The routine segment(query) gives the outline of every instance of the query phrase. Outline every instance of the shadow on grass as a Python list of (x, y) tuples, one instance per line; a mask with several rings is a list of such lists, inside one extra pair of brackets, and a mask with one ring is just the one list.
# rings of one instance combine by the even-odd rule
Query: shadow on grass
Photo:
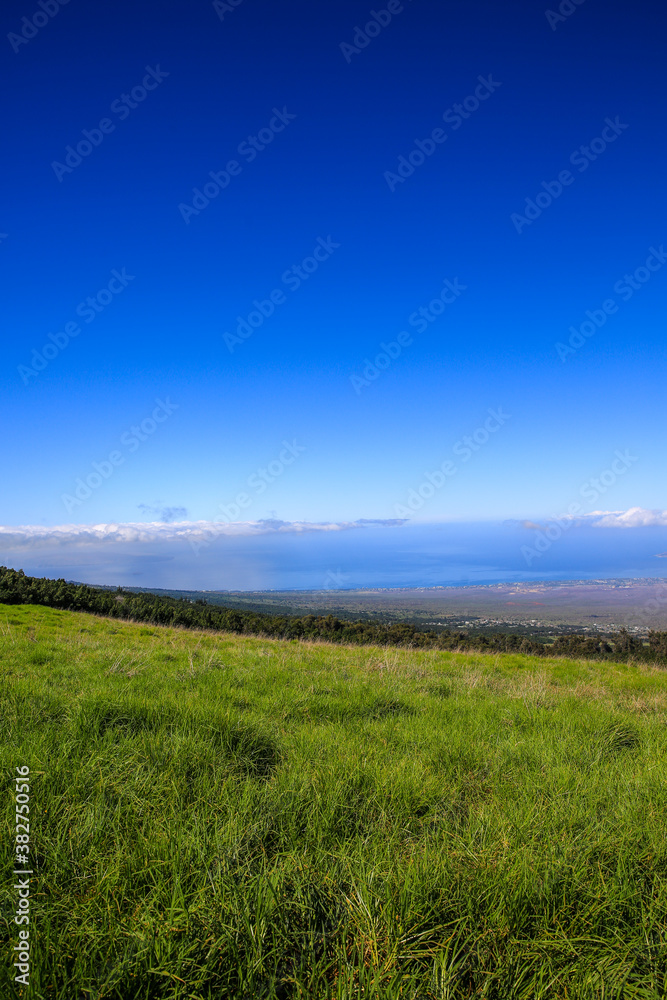
[(81, 740), (110, 740), (116, 743), (149, 733), (159, 736), (191, 740), (193, 745), (207, 745), (230, 763), (235, 771), (246, 776), (268, 778), (279, 765), (283, 756), (277, 741), (258, 727), (246, 724), (242, 725), (225, 718), (211, 722), (211, 718), (181, 715), (177, 710), (164, 710), (152, 705), (110, 703), (104, 699), (81, 704), (73, 722), (74, 734)]
[(607, 759), (616, 757), (625, 752), (638, 750), (641, 745), (641, 738), (637, 729), (633, 726), (613, 721), (598, 733), (598, 759)]

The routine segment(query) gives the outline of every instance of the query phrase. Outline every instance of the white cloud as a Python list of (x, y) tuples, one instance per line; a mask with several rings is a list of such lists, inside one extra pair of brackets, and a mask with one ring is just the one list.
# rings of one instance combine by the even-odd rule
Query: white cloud
[(49, 546), (65, 546), (107, 543), (146, 543), (184, 541), (189, 542), (210, 542), (218, 538), (231, 537), (251, 537), (270, 534), (343, 531), (351, 529), (363, 529), (369, 524), (392, 526), (404, 523), (399, 520), (312, 523), (303, 521), (289, 522), (274, 519), (240, 522), (202, 521), (191, 522), (187, 521), (168, 523), (116, 523), (92, 525), (78, 525), (74, 524), (51, 527), (37, 526), (0, 526), (0, 550)]
[[(624, 511), (594, 511), (582, 514), (560, 514), (557, 520), (574, 522), (578, 525), (586, 525), (598, 528), (634, 528), (648, 526), (667, 526), (667, 510), (649, 510), (637, 506)], [(542, 526), (532, 521), (522, 521), (521, 526), (527, 529), (543, 530)], [(547, 521), (555, 521), (557, 518), (551, 518)]]
[(645, 526), (667, 526), (667, 510), (649, 510), (638, 507), (633, 507), (626, 511), (618, 512), (598, 512), (598, 518), (594, 523), (594, 527), (629, 528)]

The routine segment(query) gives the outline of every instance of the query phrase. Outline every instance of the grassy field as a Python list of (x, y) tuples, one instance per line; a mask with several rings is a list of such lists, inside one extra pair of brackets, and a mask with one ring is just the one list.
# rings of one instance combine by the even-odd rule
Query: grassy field
[[(0, 995), (55, 1000), (150, 1000), (154, 998), (256, 1000), (523, 998), (665, 998), (667, 994), (667, 672), (656, 667), (284, 642), (157, 628), (30, 606), (0, 606), (0, 742), (3, 824), (0, 928), (4, 943)], [(13, 880), (14, 777), (17, 766), (30, 766), (32, 880), (30, 906), (31, 979), (28, 989), (16, 988), (10, 953), (18, 938)]]

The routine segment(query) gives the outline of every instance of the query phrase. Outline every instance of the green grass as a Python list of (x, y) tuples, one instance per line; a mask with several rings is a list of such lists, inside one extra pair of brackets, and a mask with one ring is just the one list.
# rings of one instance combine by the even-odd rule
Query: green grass
[[(12, 870), (14, 768), (27, 764), (31, 771), (31, 840), (37, 877), (32, 886), (30, 933), (34, 954), (30, 988), (16, 991), (9, 959), (0, 964), (0, 995), (76, 1000), (179, 998), (265, 1000), (520, 998), (665, 998), (667, 994), (667, 672), (648, 666), (286, 642), (149, 627), (31, 606), (0, 606), (0, 737), (3, 871)], [(17, 940), (13, 882), (2, 880), (0, 923), (6, 957)]]

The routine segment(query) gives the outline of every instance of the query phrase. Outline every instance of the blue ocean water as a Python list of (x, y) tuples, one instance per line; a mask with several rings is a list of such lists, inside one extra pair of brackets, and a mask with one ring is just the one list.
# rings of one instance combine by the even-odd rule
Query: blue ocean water
[(667, 559), (657, 557), (667, 550), (667, 527), (603, 528), (572, 526), (556, 540), (537, 543), (537, 531), (509, 523), (451, 523), (443, 524), (409, 524), (394, 527), (370, 526), (344, 530), (275, 533), (251, 537), (223, 537), (196, 553), (184, 540), (137, 542), (107, 542), (49, 547), (37, 545), (0, 552), (0, 561), (32, 575), (58, 577), (93, 583), (211, 590), (336, 589), (436, 586), (541, 580), (650, 577), (667, 576)]

